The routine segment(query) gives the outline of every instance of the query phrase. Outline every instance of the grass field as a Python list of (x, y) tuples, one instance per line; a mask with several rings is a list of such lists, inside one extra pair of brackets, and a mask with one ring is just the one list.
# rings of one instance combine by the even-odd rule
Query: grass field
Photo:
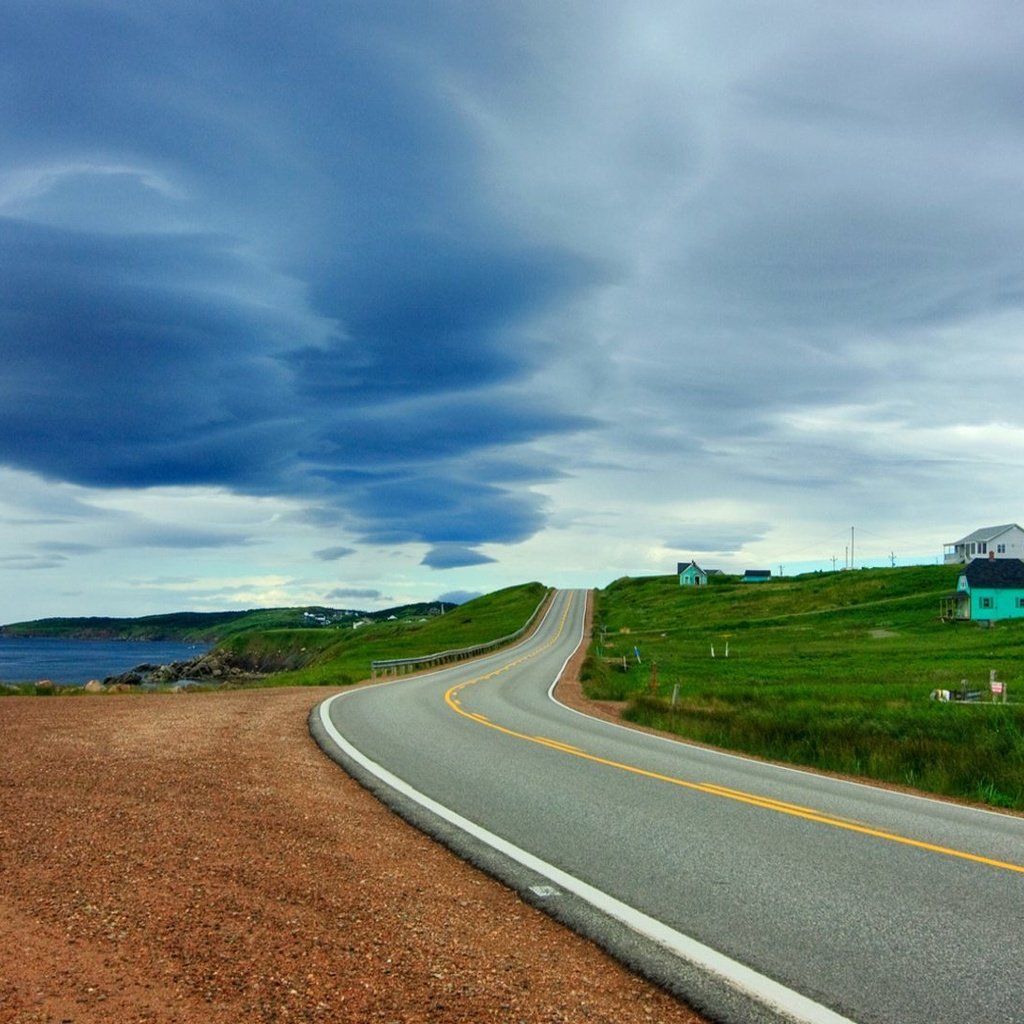
[[(815, 574), (750, 585), (726, 578), (703, 588), (681, 588), (675, 576), (621, 579), (598, 593), (594, 640), (585, 670), (585, 686), (590, 696), (628, 701), (626, 718), (719, 746), (782, 761), (868, 777), (1024, 811), (1024, 621), (998, 623), (991, 629), (939, 621), (939, 597), (955, 588), (956, 567), (922, 566)], [(981, 703), (941, 703), (928, 699), (934, 689), (960, 690), (963, 681), (983, 695)], [(1010, 704), (992, 704), (988, 690), (991, 669), (1008, 685)]]
[(548, 591), (542, 584), (535, 582), (504, 589), (478, 598), (439, 616), (372, 623), (356, 628), (283, 629), (240, 634), (218, 645), (257, 669), (275, 673), (266, 680), (266, 685), (283, 686), (306, 685), (346, 685), (371, 677), (371, 661), (414, 657), (486, 643), (516, 632), (528, 621)]

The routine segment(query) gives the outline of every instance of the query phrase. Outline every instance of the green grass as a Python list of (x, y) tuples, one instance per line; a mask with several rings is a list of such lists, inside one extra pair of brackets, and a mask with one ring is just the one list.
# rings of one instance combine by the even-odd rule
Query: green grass
[(454, 605), (430, 602), (407, 605), (373, 612), (334, 609), (318, 606), (252, 609), (243, 611), (211, 612), (181, 612), (132, 618), (95, 617), (49, 618), (9, 624), (0, 627), (0, 635), (24, 637), (51, 637), (81, 639), (169, 640), (216, 643), (236, 634), (258, 630), (309, 628), (311, 624), (305, 613), (309, 612), (329, 621), (329, 626), (337, 625), (350, 626), (355, 619), (388, 620), (418, 620), (442, 608), (453, 609)]
[[(219, 643), (217, 649), (228, 652), (236, 663), (255, 673), (267, 673), (266, 678), (251, 686), (329, 686), (348, 685), (370, 677), (373, 660), (413, 657), (483, 644), (511, 635), (525, 625), (549, 590), (542, 584), (535, 582), (505, 589), (470, 601), (441, 615), (398, 618), (368, 623), (354, 629), (351, 624), (312, 628), (253, 629), (251, 622)], [(35, 695), (73, 696), (84, 692), (83, 688), (66, 686), (40, 688), (30, 683), (22, 685), (0, 686), (0, 696)]]
[(514, 633), (526, 623), (548, 591), (542, 584), (536, 582), (508, 588), (470, 601), (441, 616), (372, 623), (357, 628), (283, 629), (243, 633), (229, 638), (218, 646), (255, 671), (275, 673), (267, 678), (263, 685), (285, 686), (308, 685), (347, 685), (371, 677), (371, 661), (423, 656), (442, 651), (486, 643)]
[[(908, 785), (928, 791), (1024, 810), (1024, 702), (992, 706), (987, 694), (990, 669), (1008, 684), (1010, 699), (1024, 697), (1024, 621), (1001, 622), (991, 629), (939, 621), (939, 597), (955, 588), (956, 567), (924, 566), (809, 575), (752, 585), (726, 579), (705, 588), (680, 588), (676, 576), (618, 580), (596, 596), (595, 637), (584, 673), (588, 695), (628, 701), (625, 718), (711, 744), (772, 759)], [(986, 691), (982, 704), (942, 704), (928, 700), (932, 689), (958, 690), (964, 678), (972, 689)], [(643, 664), (637, 664), (633, 649), (639, 647)], [(656, 680), (652, 690), (652, 663), (656, 664)]]

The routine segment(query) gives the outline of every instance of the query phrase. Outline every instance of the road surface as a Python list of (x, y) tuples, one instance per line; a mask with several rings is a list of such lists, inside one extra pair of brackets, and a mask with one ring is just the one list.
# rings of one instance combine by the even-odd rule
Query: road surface
[(736, 1022), (781, 1020), (910, 1024), (1024, 1022), (1024, 820), (807, 773), (675, 742), (583, 716), (553, 701), (552, 686), (582, 637), (586, 593), (561, 590), (534, 636), (512, 649), (441, 672), (342, 693), (313, 712), (313, 731), (324, 748), (411, 820), (518, 889), (528, 899), (592, 938), (712, 1016)]

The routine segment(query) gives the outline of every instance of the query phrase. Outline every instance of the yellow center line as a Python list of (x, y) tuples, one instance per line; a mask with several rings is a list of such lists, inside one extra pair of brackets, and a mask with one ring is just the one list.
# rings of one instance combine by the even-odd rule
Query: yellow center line
[(574, 754), (580, 755), (586, 753), (580, 748), (560, 741), (545, 737), (535, 736), (529, 738), (535, 743)]
[(537, 656), (556, 642), (563, 632), (572, 603), (570, 598), (554, 636), (539, 648), (481, 676), (452, 686), (444, 694), (445, 702), (459, 715), (516, 739), (535, 744), (588, 761), (645, 778), (837, 828), (930, 852), (1017, 873), (1024, 874), (1024, 866), (904, 836), (820, 811), (768, 797), (729, 788), (708, 782), (694, 782), (595, 755), (575, 746), (544, 737), (528, 735), (491, 721), (482, 715), (468, 712), (460, 706), (457, 695), (465, 688), (495, 677)]

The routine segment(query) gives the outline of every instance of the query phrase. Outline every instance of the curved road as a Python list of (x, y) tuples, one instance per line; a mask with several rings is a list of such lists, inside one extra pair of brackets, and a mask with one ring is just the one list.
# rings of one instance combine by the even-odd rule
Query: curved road
[(411, 820), (518, 889), (524, 897), (605, 945), (615, 954), (718, 1019), (919, 1024), (973, 1021), (995, 1024), (1024, 1021), (1024, 820), (797, 771), (663, 739), (581, 715), (555, 702), (549, 692), (582, 637), (586, 594), (560, 590), (536, 634), (514, 648), (440, 672), (342, 693), (314, 710), (310, 727), (325, 750)]

